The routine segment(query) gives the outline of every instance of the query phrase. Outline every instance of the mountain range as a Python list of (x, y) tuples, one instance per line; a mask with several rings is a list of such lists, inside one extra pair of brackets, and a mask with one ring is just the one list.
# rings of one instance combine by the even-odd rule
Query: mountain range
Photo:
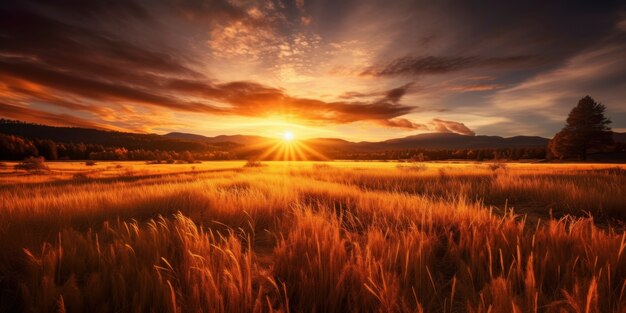
[[(519, 136), (504, 138), (506, 137), (481, 135), (475, 136), (470, 136), (453, 133), (426, 133), (411, 136), (375, 142), (362, 141), (360, 142), (353, 142), (335, 138), (317, 138), (301, 140), (307, 145), (321, 148), (356, 151), (372, 151), (406, 149), (418, 148), (433, 149), (456, 149), (479, 148), (509, 148), (544, 147), (547, 143), (549, 139), (536, 136)], [(275, 140), (267, 137), (238, 135), (229, 136), (223, 135), (214, 137), (210, 137), (194, 134), (174, 132), (162, 135), (167, 138), (200, 142), (212, 144), (229, 142), (235, 144), (244, 146), (274, 141)]]
[[(89, 143), (112, 147), (123, 147), (131, 149), (190, 150), (194, 151), (205, 150), (244, 150), (251, 147), (258, 147), (275, 145), (280, 139), (259, 136), (245, 135), (222, 135), (212, 137), (189, 133), (173, 132), (163, 135), (122, 132), (83, 128), (50, 126), (0, 119), (0, 133), (34, 139), (52, 140), (58, 142)], [(299, 142), (319, 151), (367, 152), (412, 149), (467, 149), (490, 148), (528, 148), (545, 147), (550, 139), (536, 136), (521, 136), (507, 137), (482, 135), (470, 136), (453, 133), (427, 133), (375, 142), (366, 141), (354, 142), (336, 138), (317, 138), (300, 140)], [(626, 133), (614, 133), (615, 142), (626, 142)]]

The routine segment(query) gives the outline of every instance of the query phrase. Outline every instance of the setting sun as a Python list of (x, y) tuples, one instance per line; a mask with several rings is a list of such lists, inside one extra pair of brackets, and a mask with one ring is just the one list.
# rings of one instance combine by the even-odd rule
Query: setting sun
[(293, 141), (294, 139), (294, 135), (291, 131), (287, 131), (282, 134), (282, 139), (285, 141)]

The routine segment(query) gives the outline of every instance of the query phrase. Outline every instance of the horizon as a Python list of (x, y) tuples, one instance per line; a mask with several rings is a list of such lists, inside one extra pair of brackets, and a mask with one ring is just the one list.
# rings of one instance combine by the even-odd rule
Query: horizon
[(626, 132), (626, 4), (616, 0), (599, 3), (540, 2), (506, 3), (491, 1), (439, 4), (400, 1), (390, 5), (378, 0), (341, 2), (301, 0), (236, 2), (223, 0), (199, 1), (89, 1), (59, 7), (45, 0), (35, 0), (0, 4), (0, 117), (48, 125), (96, 128), (128, 132), (164, 134), (176, 131), (212, 137), (220, 135), (255, 135), (276, 138), (289, 131), (295, 139), (337, 138), (353, 142), (378, 141), (436, 132), (508, 137), (535, 136), (550, 138), (563, 127), (568, 113), (585, 94), (606, 105), (614, 132)]
[[(503, 136), (495, 135), (473, 134), (461, 134), (453, 132), (424, 132), (412, 135), (372, 141), (365, 140), (355, 141), (348, 140), (340, 137), (306, 137), (304, 138), (298, 137), (290, 131), (286, 131), (282, 133), (277, 133), (277, 136), (265, 136), (261, 135), (236, 133), (232, 134), (222, 134), (211, 136), (207, 136), (195, 133), (190, 133), (174, 131), (166, 133), (146, 133), (127, 131), (123, 131), (98, 128), (93, 128), (77, 126), (50, 125), (17, 120), (5, 119), (3, 120), (13, 123), (22, 123), (39, 126), (66, 128), (87, 129), (111, 132), (122, 132), (131, 134), (148, 135), (154, 135), (166, 137), (173, 134), (183, 135), (199, 136), (207, 138), (228, 137), (234, 137), (238, 136), (247, 137), (257, 137), (266, 139), (270, 139), (278, 141), (301, 141), (327, 139), (330, 140), (341, 140), (353, 143), (363, 143), (367, 142), (376, 143), (391, 140), (408, 138), (423, 135), (443, 135), (448, 134), (473, 137), (487, 136), (488, 137), (500, 137), (505, 139), (519, 137), (537, 137), (545, 139), (551, 139), (551, 137), (520, 135)], [(175, 139), (183, 140), (185, 139), (179, 138), (171, 137)], [(614, 131), (614, 133), (622, 133), (620, 132)]]

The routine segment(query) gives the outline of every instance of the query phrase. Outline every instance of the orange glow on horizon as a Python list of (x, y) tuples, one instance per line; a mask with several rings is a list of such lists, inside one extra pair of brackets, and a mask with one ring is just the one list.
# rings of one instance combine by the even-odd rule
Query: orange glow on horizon
[(258, 150), (260, 152), (254, 159), (263, 160), (288, 161), (330, 160), (330, 159), (303, 141), (297, 141), (294, 134), (289, 131), (287, 131), (283, 133), (282, 132), (280, 140), (274, 140), (252, 146), (248, 149)]

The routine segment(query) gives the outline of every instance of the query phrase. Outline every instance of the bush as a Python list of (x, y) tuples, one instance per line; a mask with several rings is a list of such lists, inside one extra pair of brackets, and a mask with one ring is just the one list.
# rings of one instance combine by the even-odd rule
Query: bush
[(246, 168), (262, 167), (264, 166), (260, 161), (254, 160), (248, 160), (246, 164), (243, 166)]
[(89, 174), (90, 173), (82, 172), (78, 172), (73, 175), (73, 179), (75, 180), (79, 180), (79, 181), (83, 180), (87, 180), (91, 178)]
[(329, 169), (332, 167), (328, 164), (324, 163), (316, 163), (312, 166), (314, 170), (324, 170)]
[(413, 163), (409, 165), (398, 164), (396, 167), (397, 169), (401, 170), (418, 172), (425, 171), (427, 168), (427, 166), (423, 164), (419, 164)]
[(34, 172), (45, 171), (49, 170), (48, 166), (44, 164), (45, 160), (43, 157), (29, 157), (13, 167), (17, 170), (24, 170)]
[(495, 172), (498, 170), (506, 171), (507, 169), (507, 164), (499, 161), (495, 161), (495, 162), (488, 164), (487, 168), (494, 172)]

